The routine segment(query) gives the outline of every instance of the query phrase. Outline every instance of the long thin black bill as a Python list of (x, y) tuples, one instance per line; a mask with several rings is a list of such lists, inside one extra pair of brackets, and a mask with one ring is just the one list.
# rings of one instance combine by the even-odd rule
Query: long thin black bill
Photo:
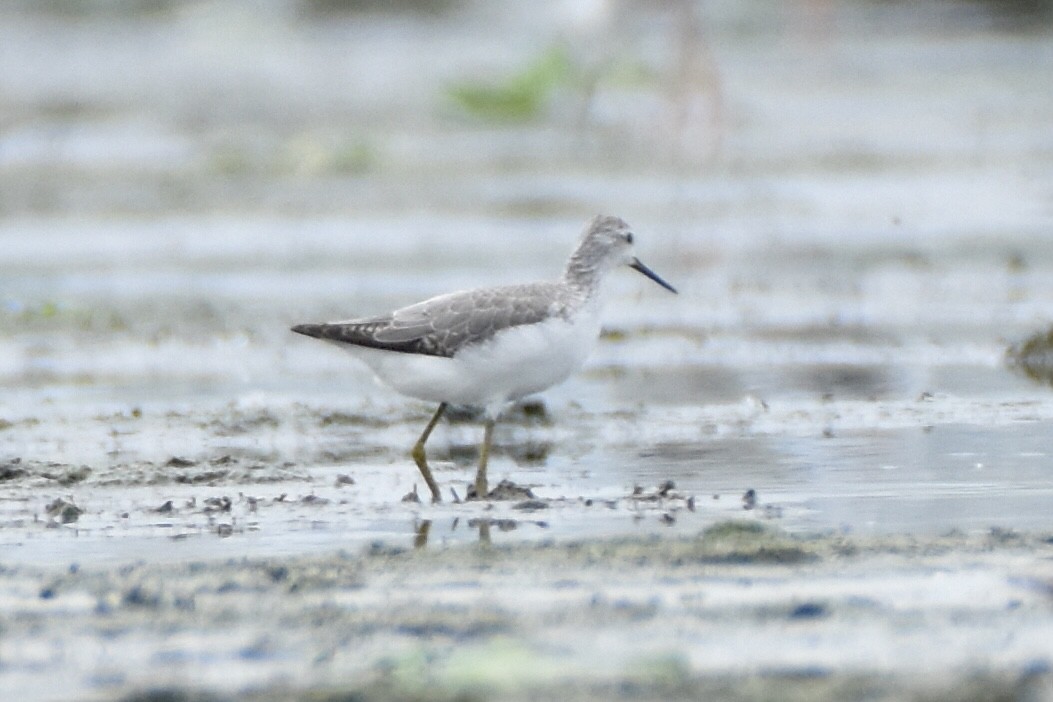
[(665, 281), (644, 264), (637, 258), (634, 257), (629, 266), (649, 278), (653, 281), (669, 291), (675, 294), (678, 292), (675, 288)]

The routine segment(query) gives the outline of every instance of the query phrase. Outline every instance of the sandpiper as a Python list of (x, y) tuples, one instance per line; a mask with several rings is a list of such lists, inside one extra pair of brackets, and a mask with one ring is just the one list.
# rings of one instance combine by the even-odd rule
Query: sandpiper
[(412, 455), (435, 502), (441, 501), (440, 490), (426, 461), (425, 444), (449, 404), (480, 407), (484, 410), (485, 428), (474, 485), (476, 499), (487, 497), (487, 466), (495, 422), (506, 404), (561, 383), (584, 363), (599, 334), (608, 273), (622, 265), (629, 266), (671, 292), (678, 292), (633, 255), (634, 236), (628, 224), (620, 218), (600, 215), (592, 219), (585, 228), (579, 244), (558, 280), (470, 290), (441, 295), (382, 315), (340, 322), (295, 325), (291, 331), (334, 343), (364, 361), (382, 382), (403, 395), (440, 404), (412, 449)]

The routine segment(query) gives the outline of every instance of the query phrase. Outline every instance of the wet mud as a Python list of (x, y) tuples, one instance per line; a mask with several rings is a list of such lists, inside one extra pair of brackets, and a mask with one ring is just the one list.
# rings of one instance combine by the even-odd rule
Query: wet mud
[[(899, 537), (794, 536), (749, 518), (717, 522), (693, 537), (547, 541), (510, 545), (491, 543), (434, 548), (384, 546), (320, 556), (240, 557), (222, 561), (138, 562), (111, 569), (73, 562), (65, 567), (7, 566), (0, 568), (0, 603), (5, 622), (3, 683), (9, 691), (35, 679), (37, 699), (57, 698), (74, 689), (85, 699), (497, 699), (567, 698), (686, 699), (708, 694), (730, 699), (938, 699), (1047, 699), (1053, 690), (1048, 632), (1053, 623), (1053, 535), (998, 532), (925, 538)], [(930, 646), (933, 631), (947, 632), (940, 648)]]

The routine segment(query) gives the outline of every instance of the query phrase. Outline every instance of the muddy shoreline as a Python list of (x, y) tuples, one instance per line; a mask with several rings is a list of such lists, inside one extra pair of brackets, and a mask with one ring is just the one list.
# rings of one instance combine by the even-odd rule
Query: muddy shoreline
[[(1048, 699), (1053, 692), (1053, 533), (1027, 534), (1008, 531), (931, 537), (792, 536), (752, 519), (717, 522), (693, 537), (654, 537), (415, 548), (382, 545), (307, 556), (127, 563), (117, 568), (14, 566), (0, 567), (0, 602), (4, 624), (1, 690), (34, 690), (20, 699), (229, 700), (256, 699), (529, 699), (555, 695), (572, 699), (686, 699), (708, 693), (731, 699), (905, 699)], [(942, 645), (930, 645), (937, 630)]]

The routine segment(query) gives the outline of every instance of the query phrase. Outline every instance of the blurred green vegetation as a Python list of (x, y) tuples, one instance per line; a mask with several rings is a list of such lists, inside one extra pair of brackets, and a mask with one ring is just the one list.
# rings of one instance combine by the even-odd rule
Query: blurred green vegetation
[(353, 175), (372, 172), (380, 161), (379, 149), (370, 139), (310, 132), (301, 132), (267, 147), (230, 140), (217, 145), (212, 150), (209, 158), (212, 171), (227, 176), (236, 176), (253, 174), (280, 175)]
[(548, 104), (557, 89), (575, 83), (573, 65), (567, 52), (562, 46), (555, 46), (547, 49), (523, 69), (497, 81), (463, 81), (448, 87), (447, 94), (464, 113), (489, 121), (524, 121), (538, 116)]
[(31, 330), (74, 329), (85, 331), (101, 331), (110, 332), (126, 330), (128, 326), (126, 319), (116, 311), (108, 309), (93, 309), (71, 306), (51, 300), (45, 300), (30, 304), (8, 301), (0, 308), (0, 332), (11, 332)]

